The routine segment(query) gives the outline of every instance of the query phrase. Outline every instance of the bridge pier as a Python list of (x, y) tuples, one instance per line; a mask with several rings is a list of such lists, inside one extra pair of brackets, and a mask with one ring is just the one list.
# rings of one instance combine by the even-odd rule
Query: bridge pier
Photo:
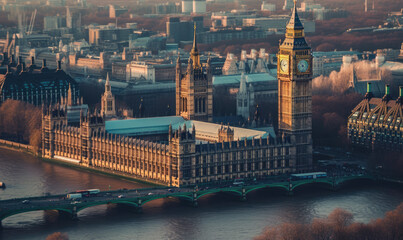
[(143, 212), (142, 207), (143, 206), (139, 206), (138, 208), (137, 206), (135, 211), (138, 213), (142, 213)]
[(293, 185), (291, 181), (290, 180), (288, 190), (286, 195), (289, 196), (293, 196), (294, 195), (293, 190)]
[(72, 210), (71, 215), (72, 220), (78, 220), (77, 212), (77, 208), (75, 205)]
[(198, 207), (197, 195), (196, 188), (193, 192), (192, 197), (192, 206), (194, 207)]
[(338, 184), (333, 184), (332, 187), (332, 191), (336, 192), (337, 191), (338, 191), (340, 187), (339, 186)]
[(242, 187), (241, 197), (241, 201), (246, 201), (247, 199), (246, 195), (246, 191), (244, 187)]

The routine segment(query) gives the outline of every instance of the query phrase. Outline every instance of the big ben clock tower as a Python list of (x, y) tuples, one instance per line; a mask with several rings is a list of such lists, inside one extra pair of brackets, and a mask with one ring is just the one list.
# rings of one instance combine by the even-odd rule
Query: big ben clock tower
[(280, 46), (277, 57), (278, 67), (277, 71), (278, 81), (278, 123), (279, 133), (290, 136), (296, 146), (295, 170), (300, 171), (308, 170), (312, 164), (312, 69), (312, 58), (311, 49), (308, 45), (304, 37), (304, 29), (297, 12), (296, 5), (296, 0), (294, 0), (294, 6), (292, 15), (286, 27), (286, 38)]

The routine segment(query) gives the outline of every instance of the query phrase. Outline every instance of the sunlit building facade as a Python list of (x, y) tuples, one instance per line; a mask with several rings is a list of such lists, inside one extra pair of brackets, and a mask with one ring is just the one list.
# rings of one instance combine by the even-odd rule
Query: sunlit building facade
[(353, 109), (351, 114), (348, 119), (348, 138), (353, 146), (365, 149), (377, 150), (379, 149), (391, 151), (403, 152), (403, 87), (399, 87), (399, 97), (395, 100), (391, 99), (388, 85), (386, 85), (384, 98), (374, 98), (372, 94), (371, 83), (368, 83), (367, 88), (367, 92), (364, 99)]
[[(201, 64), (195, 36), (186, 72), (182, 72), (181, 62), (177, 61), (176, 74), (176, 116), (106, 121), (100, 113), (89, 114), (80, 117), (80, 127), (68, 126), (64, 110), (57, 107), (51, 107), (43, 111), (42, 126), (42, 156), (74, 163), (172, 186), (182, 186), (216, 182), (229, 181), (239, 178), (260, 179), (268, 176), (309, 170), (312, 163), (311, 118), (311, 102), (312, 57), (303, 35), (303, 27), (294, 8), (290, 23), (287, 27), (287, 37), (280, 49), (280, 59), (290, 61), (289, 68), (281, 67), (279, 62), (278, 70), (280, 75), (279, 88), (285, 97), (279, 99), (280, 129), (277, 135), (272, 127), (257, 130), (212, 123), (212, 81), (210, 61), (205, 64)], [(295, 54), (308, 65), (297, 67), (300, 63), (294, 61)], [(290, 104), (298, 106), (291, 108)]]

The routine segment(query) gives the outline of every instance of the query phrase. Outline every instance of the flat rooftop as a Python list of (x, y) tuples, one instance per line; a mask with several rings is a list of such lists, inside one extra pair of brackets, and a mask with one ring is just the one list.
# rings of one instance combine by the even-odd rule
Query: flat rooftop
[[(108, 133), (137, 137), (151, 135), (167, 134), (169, 130), (169, 125), (171, 125), (173, 130), (178, 130), (181, 126), (182, 130), (185, 124), (187, 129), (192, 129), (194, 124), (196, 131), (196, 138), (211, 141), (216, 141), (218, 138), (218, 131), (222, 125), (213, 123), (191, 120), (186, 120), (182, 117), (178, 116), (167, 116), (165, 117), (141, 118), (137, 119), (117, 120), (106, 121), (105, 128)], [(234, 132), (234, 140), (250, 139), (255, 138), (265, 138), (269, 135), (275, 137), (274, 129), (271, 126), (264, 130), (260, 129), (259, 130), (235, 127), (229, 126)]]

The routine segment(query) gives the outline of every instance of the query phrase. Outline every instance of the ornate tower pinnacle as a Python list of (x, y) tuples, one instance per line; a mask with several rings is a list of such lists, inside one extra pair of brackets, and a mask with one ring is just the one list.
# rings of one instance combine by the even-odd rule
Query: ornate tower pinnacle
[(196, 22), (194, 25), (194, 34), (193, 45), (192, 49), (190, 53), (191, 58), (193, 62), (193, 68), (196, 69), (200, 68), (201, 67), (200, 60), (200, 56), (197, 48), (196, 31)]
[(73, 106), (73, 99), (71, 85), (69, 82), (69, 87), (67, 97), (67, 105), (69, 106)]
[(103, 115), (107, 117), (116, 115), (115, 102), (115, 98), (112, 93), (111, 90), (111, 86), (109, 80), (109, 73), (107, 73), (107, 75), (105, 83), (105, 91), (102, 97), (101, 102), (101, 111)]
[(212, 78), (211, 59), (208, 60), (206, 67), (203, 67), (200, 62), (200, 55), (197, 47), (196, 32), (196, 24), (194, 27), (194, 34), (193, 47), (191, 50), (186, 71), (183, 75), (180, 68), (180, 62), (179, 57), (176, 68), (176, 115), (184, 118), (188, 120), (212, 121), (213, 111), (212, 82)]
[(110, 92), (111, 90), (109, 79), (109, 73), (107, 73), (107, 75), (105, 85), (105, 92)]

